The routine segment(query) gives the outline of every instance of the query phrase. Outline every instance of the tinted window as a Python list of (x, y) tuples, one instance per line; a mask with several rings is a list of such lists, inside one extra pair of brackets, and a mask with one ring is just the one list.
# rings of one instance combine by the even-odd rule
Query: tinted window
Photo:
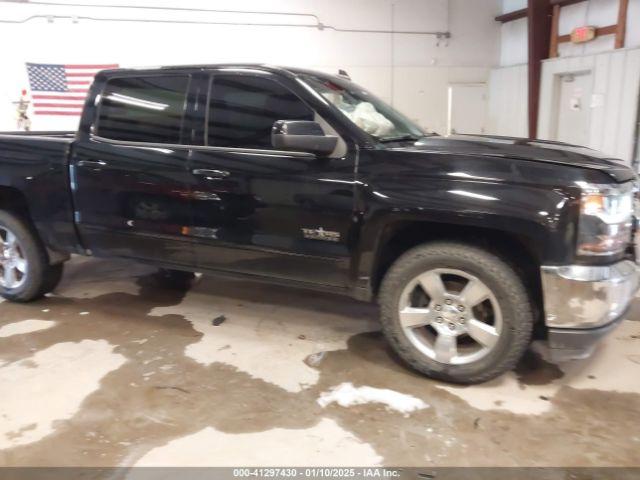
[(211, 88), (208, 123), (208, 145), (215, 146), (262, 149), (271, 149), (271, 128), (276, 120), (314, 120), (314, 114), (299, 98), (275, 81), (259, 77), (220, 75), (214, 77)]
[(102, 95), (96, 134), (106, 138), (129, 141), (157, 143), (179, 143), (186, 95), (189, 80), (188, 76), (156, 76), (158, 77), (120, 78), (109, 80)]

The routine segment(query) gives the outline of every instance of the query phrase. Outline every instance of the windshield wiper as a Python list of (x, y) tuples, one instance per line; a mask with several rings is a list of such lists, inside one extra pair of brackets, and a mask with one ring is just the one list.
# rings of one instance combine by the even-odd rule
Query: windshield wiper
[(379, 138), (379, 142), (384, 143), (400, 141), (409, 141), (407, 140), (416, 141), (422, 138), (414, 135), (408, 134), (406, 135), (402, 135), (386, 137)]

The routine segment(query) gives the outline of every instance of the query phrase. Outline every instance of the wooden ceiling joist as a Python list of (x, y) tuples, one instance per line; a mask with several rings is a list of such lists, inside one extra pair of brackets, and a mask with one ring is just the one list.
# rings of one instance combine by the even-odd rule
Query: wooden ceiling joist
[(562, 7), (571, 5), (579, 3), (581, 3), (588, 0), (551, 0), (550, 2), (552, 6), (557, 6), (555, 5)]
[(519, 19), (526, 18), (528, 14), (528, 8), (517, 10), (504, 14), (495, 17), (495, 20), (502, 23), (505, 23)]
[(618, 19), (615, 34), (616, 36), (615, 41), (615, 49), (624, 48), (625, 44), (626, 28), (629, 0), (620, 0), (618, 15)]

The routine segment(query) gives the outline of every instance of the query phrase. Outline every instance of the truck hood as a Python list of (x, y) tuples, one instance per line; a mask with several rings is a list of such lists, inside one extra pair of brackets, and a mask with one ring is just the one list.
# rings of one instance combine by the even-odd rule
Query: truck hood
[(396, 147), (391, 150), (400, 151), (442, 153), (475, 156), (490, 156), (559, 164), (580, 168), (599, 170), (607, 174), (617, 182), (621, 183), (635, 179), (635, 173), (619, 159), (612, 158), (600, 152), (584, 147), (558, 142), (507, 137), (464, 135), (456, 135), (448, 137), (435, 136), (422, 138), (410, 147)]

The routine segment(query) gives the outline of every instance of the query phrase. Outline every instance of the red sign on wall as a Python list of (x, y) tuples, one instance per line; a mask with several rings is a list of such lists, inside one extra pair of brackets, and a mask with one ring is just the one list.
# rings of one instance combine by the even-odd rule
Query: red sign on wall
[(578, 27), (574, 29), (571, 33), (571, 43), (583, 43), (588, 42), (592, 40), (596, 37), (596, 27), (590, 26), (581, 26), (583, 27)]

